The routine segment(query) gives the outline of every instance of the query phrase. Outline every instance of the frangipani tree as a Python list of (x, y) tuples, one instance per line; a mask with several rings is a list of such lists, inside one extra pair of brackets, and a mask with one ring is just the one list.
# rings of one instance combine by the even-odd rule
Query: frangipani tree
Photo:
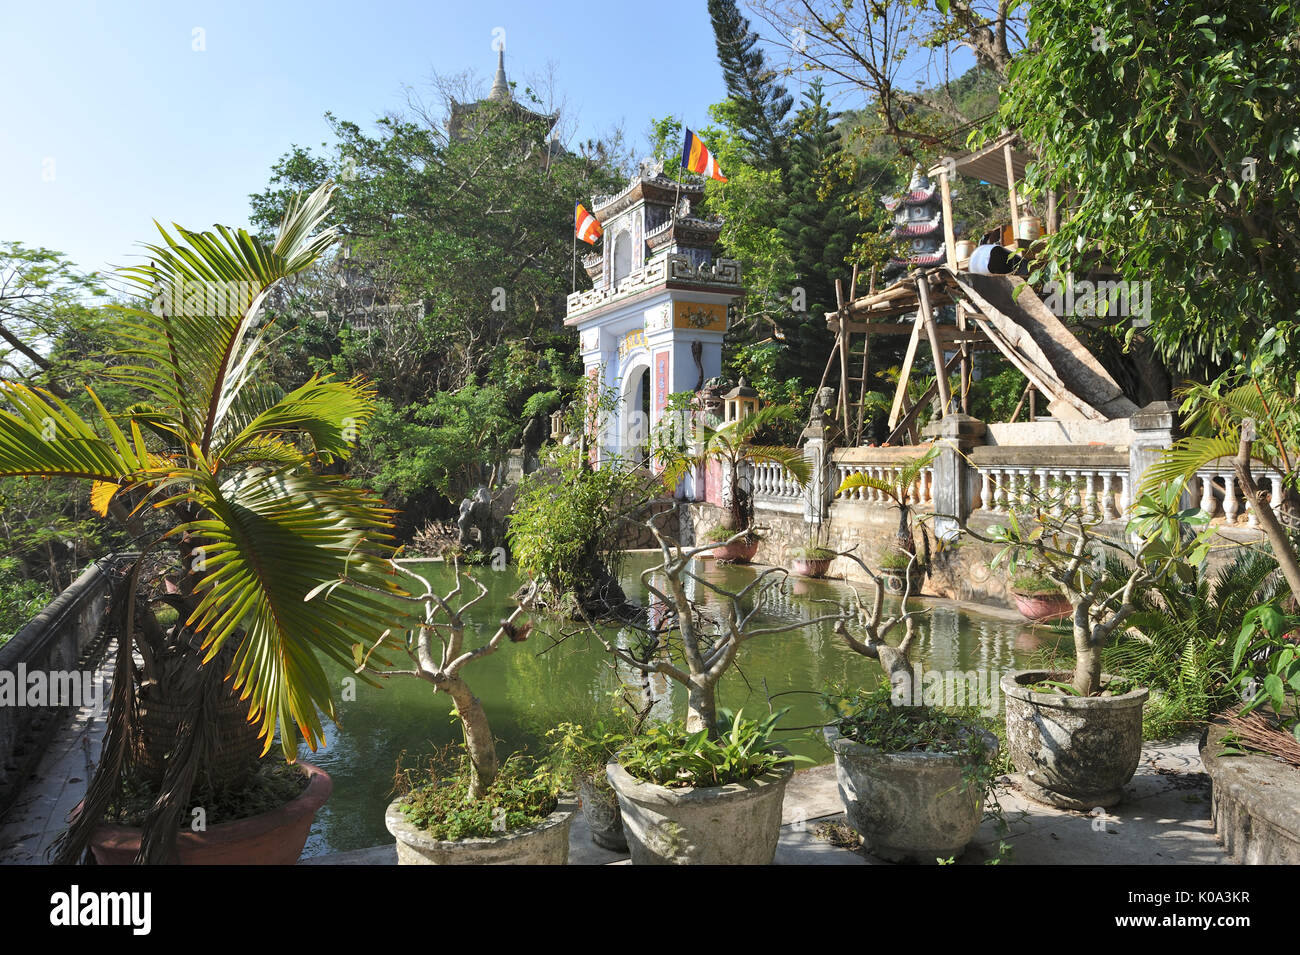
[[(199, 774), (217, 767), (217, 751), (238, 745), (241, 733), (216, 725), (232, 696), (244, 705), (232, 708), (256, 730), (246, 734), (253, 757), (268, 750), (277, 731), (287, 757), (293, 759), (300, 735), (313, 749), (324, 740), (321, 713), (333, 717), (335, 691), (318, 656), (350, 664), (352, 644), (391, 627), (401, 614), (387, 594), (402, 592), (391, 573), (390, 516), (382, 501), (316, 468), (345, 458), (373, 410), (373, 391), (360, 381), (311, 380), (288, 394), (257, 375), (268, 335), (259, 310), (275, 284), (312, 266), (338, 237), (333, 228), (322, 229), (334, 185), (327, 183), (291, 206), (274, 241), (266, 244), (245, 231), (216, 226), (214, 232), (160, 229), (162, 242), (145, 246), (150, 263), (120, 271), (146, 305), (123, 308), (115, 377), (136, 391), (140, 401), (115, 415), (86, 386), (98, 415), (87, 421), (52, 393), (15, 382), (0, 382), (0, 475), (92, 481), (91, 498), (100, 514), (115, 513), (130, 523), (141, 547), (120, 605), (125, 619), (104, 754), (59, 859), (73, 862), (127, 773), (143, 763), (164, 767), (141, 851), (146, 862), (167, 859), (181, 811)], [(162, 597), (180, 612), (177, 626), (164, 631), (146, 601), (135, 599), (145, 560), (163, 553), (176, 592)], [(144, 711), (179, 714), (163, 736), (143, 736), (134, 717)], [(130, 665), (133, 650), (144, 660), (140, 671)]]

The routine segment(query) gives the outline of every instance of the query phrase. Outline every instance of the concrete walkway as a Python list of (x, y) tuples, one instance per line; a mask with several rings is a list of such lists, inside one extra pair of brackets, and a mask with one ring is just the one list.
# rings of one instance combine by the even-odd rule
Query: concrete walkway
[[(959, 864), (982, 864), (998, 859), (1000, 845), (1007, 846), (1001, 864), (1227, 864), (1227, 857), (1216, 841), (1210, 815), (1210, 785), (1197, 753), (1197, 737), (1191, 736), (1172, 742), (1147, 744), (1135, 777), (1126, 788), (1126, 800), (1102, 817), (1051, 808), (1027, 801), (1005, 780), (997, 795), (1010, 831), (1000, 835), (994, 822), (987, 820)], [(833, 765), (798, 771), (787, 788), (776, 864), (889, 865), (860, 849), (839, 848), (826, 838), (829, 829), (844, 825)], [(571, 828), (570, 865), (630, 864), (626, 856), (595, 847), (580, 813)], [(325, 855), (302, 860), (304, 865), (396, 865), (395, 847), (385, 846)]]
[[(1029, 802), (1006, 782), (997, 795), (1010, 831), (1000, 835), (993, 823), (987, 820), (960, 864), (981, 864), (998, 858), (1001, 843), (1010, 850), (1003, 861), (1008, 864), (1223, 864), (1229, 860), (1216, 842), (1210, 812), (1210, 785), (1199, 758), (1196, 735), (1169, 742), (1146, 744), (1138, 771), (1126, 789), (1126, 800), (1103, 817), (1050, 808)], [(47, 851), (81, 797), (100, 751), (105, 725), (103, 717), (82, 709), (57, 734), (27, 786), (0, 823), (0, 865), (45, 864)], [(838, 848), (825, 838), (828, 828), (844, 822), (832, 765), (798, 771), (787, 788), (776, 864), (884, 865), (861, 849)], [(594, 846), (580, 812), (571, 827), (570, 864), (628, 864), (627, 857)], [(308, 865), (396, 864), (395, 847), (390, 844), (366, 849), (322, 855), (303, 860)]]

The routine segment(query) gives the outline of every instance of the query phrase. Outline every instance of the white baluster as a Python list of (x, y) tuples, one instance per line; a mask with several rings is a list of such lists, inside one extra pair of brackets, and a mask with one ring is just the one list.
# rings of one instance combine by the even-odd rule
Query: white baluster
[(1113, 520), (1117, 516), (1116, 511), (1112, 485), (1113, 485), (1114, 471), (1106, 470), (1101, 473), (1101, 515), (1103, 520)]
[(980, 474), (981, 478), (979, 507), (988, 510), (992, 510), (992, 505), (990, 471), (987, 469), (981, 469)]
[(1038, 490), (1039, 500), (1039, 507), (1042, 507), (1049, 498), (1050, 491), (1049, 488), (1049, 472), (1045, 469), (1039, 471), (1039, 486)]
[(1225, 522), (1230, 525), (1235, 525), (1237, 516), (1239, 512), (1239, 507), (1236, 495), (1236, 484), (1235, 475), (1231, 473), (1223, 473), (1225, 487), (1224, 500)]
[(1053, 488), (1053, 494), (1051, 514), (1056, 517), (1061, 517), (1068, 506), (1069, 498), (1067, 491), (1062, 485), (1064, 477), (1064, 472), (1058, 468), (1050, 471)]
[(1213, 518), (1218, 510), (1215, 503), (1213, 479), (1210, 474), (1202, 472), (1198, 476), (1201, 483), (1201, 491), (1200, 512), (1208, 518)]
[(1120, 508), (1120, 518), (1127, 517), (1129, 509), (1132, 503), (1131, 490), (1130, 475), (1127, 470), (1121, 470), (1119, 473), (1121, 481)]
[(1101, 508), (1096, 491), (1096, 482), (1097, 472), (1090, 469), (1083, 473), (1085, 499), (1083, 503), (1083, 508), (1088, 520), (1098, 520), (1101, 516)]

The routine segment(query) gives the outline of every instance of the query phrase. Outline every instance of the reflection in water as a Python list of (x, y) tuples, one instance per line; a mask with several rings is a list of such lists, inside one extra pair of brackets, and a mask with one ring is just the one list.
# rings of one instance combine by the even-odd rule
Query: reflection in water
[[(325, 768), (334, 777), (334, 794), (318, 816), (305, 852), (310, 855), (392, 842), (382, 823), (397, 758), (404, 750), (413, 758), (460, 740), (448, 700), (420, 681), (397, 678), (374, 687), (358, 681), (355, 700), (339, 702), (340, 725), (326, 727), (327, 747), (314, 755), (304, 749), (301, 756)], [(639, 671), (616, 661), (588, 634), (565, 635), (578, 628), (540, 622), (530, 638), (468, 667), (464, 675), (485, 706), (503, 756), (520, 749), (536, 754), (544, 748), (546, 731), (564, 719), (590, 723), (625, 684), (638, 691), (644, 682)], [(741, 646), (736, 663), (719, 688), (719, 705), (756, 714), (789, 707), (786, 726), (809, 726), (825, 720), (817, 693), (832, 683), (852, 687), (875, 685), (883, 676), (877, 663), (855, 654), (835, 638), (829, 621), (796, 631), (755, 638)], [(1000, 672), (1022, 666), (1049, 632), (937, 605), (918, 619), (915, 660), (928, 670), (986, 670), (995, 685)], [(754, 619), (757, 626), (770, 625), (854, 610), (853, 588), (841, 582), (797, 578), (767, 592)], [(484, 640), (508, 612), (519, 583), (512, 570), (493, 572), (485, 568), (476, 572), (490, 593), (470, 611), (473, 635)], [(656, 719), (684, 719), (686, 702), (682, 688), (656, 673), (648, 681)], [(694, 570), (707, 580), (734, 592), (753, 580), (756, 569), (700, 560)], [(622, 582), (630, 597), (647, 605), (652, 625), (656, 611), (638, 575), (656, 559), (651, 555), (631, 555), (625, 563)], [(783, 741), (792, 750), (826, 762), (831, 756), (815, 731), (790, 732)], [(706, 587), (693, 583), (694, 595), (713, 614), (722, 612), (722, 599)], [(609, 636), (621, 648), (632, 650), (640, 636), (625, 629)], [(449, 579), (450, 569), (434, 563), (424, 569), (435, 583)], [(327, 670), (340, 688), (350, 671), (328, 663)], [(870, 583), (857, 585), (866, 604), (872, 592)], [(897, 610), (897, 602), (889, 599), (885, 611)]]

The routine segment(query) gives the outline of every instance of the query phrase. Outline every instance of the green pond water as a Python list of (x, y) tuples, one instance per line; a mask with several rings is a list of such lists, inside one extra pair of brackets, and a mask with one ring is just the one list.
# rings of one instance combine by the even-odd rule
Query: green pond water
[[(308, 856), (392, 842), (383, 822), (384, 808), (391, 799), (394, 768), (401, 752), (419, 758), (460, 739), (459, 727), (450, 716), (450, 699), (422, 680), (395, 676), (376, 689), (357, 680), (354, 700), (340, 703), (338, 725), (327, 727), (328, 746), (314, 754), (304, 748), (299, 755), (329, 771), (335, 784), (331, 798), (318, 814), (304, 854)], [(548, 729), (565, 719), (590, 720), (622, 683), (641, 681), (628, 667), (612, 668), (610, 657), (594, 640), (573, 638), (554, 644), (559, 625), (543, 625), (522, 644), (505, 644), (496, 654), (468, 665), (462, 674), (484, 704), (502, 757), (521, 748), (539, 754)], [(758, 715), (767, 713), (769, 696), (775, 708), (788, 708), (784, 745), (821, 763), (832, 759), (815, 726), (827, 719), (816, 692), (831, 684), (875, 687), (883, 676), (877, 664), (849, 650), (825, 622), (786, 633), (756, 637), (742, 646), (736, 663), (720, 684), (719, 704)], [(988, 675), (988, 685), (996, 686), (998, 673), (1025, 666), (1045, 642), (1057, 639), (1050, 631), (917, 599), (915, 606), (929, 609), (920, 621), (913, 659), (928, 671), (976, 671)], [(851, 587), (843, 583), (790, 577), (779, 593), (769, 594), (754, 622), (759, 626), (809, 619), (851, 606)], [(521, 582), (513, 570), (473, 569), (490, 593), (467, 614), (473, 622), (468, 644), (487, 639), (510, 610)], [(753, 579), (756, 569), (699, 561), (695, 571), (733, 591)], [(685, 694), (675, 685), (655, 675), (656, 718), (685, 718)], [(638, 573), (658, 560), (651, 554), (632, 554), (623, 570), (623, 584), (630, 598), (645, 604), (647, 597)], [(452, 568), (435, 561), (412, 565), (442, 593), (449, 589)], [(331, 676), (341, 683), (351, 672), (336, 666)], [(864, 601), (871, 595), (871, 584), (861, 584)], [(717, 602), (717, 595), (705, 594), (705, 602)]]

